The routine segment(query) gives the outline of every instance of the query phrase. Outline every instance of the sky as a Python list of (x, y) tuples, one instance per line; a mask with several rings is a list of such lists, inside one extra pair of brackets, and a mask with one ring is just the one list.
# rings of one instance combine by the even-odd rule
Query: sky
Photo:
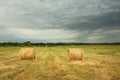
[(15, 42), (22, 42), (26, 41), (39, 42), (86, 42), (90, 43), (97, 42), (120, 42), (120, 0), (0, 0), (0, 42), (6, 42), (10, 41)]

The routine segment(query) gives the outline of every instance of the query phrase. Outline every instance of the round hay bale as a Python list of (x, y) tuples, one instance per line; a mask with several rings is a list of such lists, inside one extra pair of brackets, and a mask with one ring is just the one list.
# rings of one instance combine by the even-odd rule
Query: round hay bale
[(93, 50), (96, 50), (98, 48), (94, 47), (93, 46)]
[(68, 58), (69, 62), (71, 60), (82, 60), (83, 59), (84, 51), (82, 49), (76, 48), (72, 48), (68, 49)]
[(21, 48), (19, 53), (20, 55), (20, 59), (23, 60), (30, 60), (35, 59), (35, 49), (33, 48)]

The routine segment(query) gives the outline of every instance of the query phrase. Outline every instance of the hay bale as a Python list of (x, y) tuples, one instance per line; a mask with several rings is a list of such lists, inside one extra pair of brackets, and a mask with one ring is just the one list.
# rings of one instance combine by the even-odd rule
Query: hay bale
[(23, 60), (30, 60), (35, 59), (35, 49), (33, 48), (21, 48), (19, 53), (20, 55), (20, 59)]
[(95, 50), (98, 48), (94, 47), (92, 48)]
[(68, 58), (69, 62), (71, 60), (82, 60), (83, 59), (84, 51), (82, 49), (74, 48), (70, 48), (72, 49), (68, 49)]

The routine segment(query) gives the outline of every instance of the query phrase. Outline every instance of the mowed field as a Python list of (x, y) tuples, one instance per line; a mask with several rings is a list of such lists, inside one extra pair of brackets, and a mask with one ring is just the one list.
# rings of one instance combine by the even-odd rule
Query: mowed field
[[(120, 80), (120, 45), (82, 45), (78, 46), (65, 46), (47, 47), (35, 47), (36, 55), (36, 59), (34, 60), (21, 60), (19, 59), (19, 55), (18, 53), (21, 47), (0, 47), (0, 80)], [(81, 48), (84, 50), (85, 54), (84, 53), (84, 58), (82, 61), (76, 60), (70, 61), (70, 63), (67, 59), (67, 54), (68, 48)], [(96, 47), (96, 49), (93, 48)]]

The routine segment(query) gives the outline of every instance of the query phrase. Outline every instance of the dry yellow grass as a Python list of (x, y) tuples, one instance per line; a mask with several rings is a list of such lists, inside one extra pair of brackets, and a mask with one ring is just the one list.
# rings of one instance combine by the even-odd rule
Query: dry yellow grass
[[(20, 48), (21, 47), (0, 47), (0, 80), (120, 80), (120, 57), (120, 46), (112, 45), (100, 45), (98, 46), (96, 45), (97, 50), (93, 50), (94, 45), (88, 45), (84, 46), (80, 45), (82, 46), (67, 46), (49, 47), (36, 47), (36, 59), (34, 60), (19, 60), (18, 57), (18, 52)], [(75, 48), (77, 47), (78, 49), (82, 48), (85, 52), (84, 56), (84, 60), (80, 61), (75, 60), (69, 61), (71, 62), (66, 61), (67, 52), (68, 48)], [(108, 48), (107, 50), (103, 50), (106, 48)]]

